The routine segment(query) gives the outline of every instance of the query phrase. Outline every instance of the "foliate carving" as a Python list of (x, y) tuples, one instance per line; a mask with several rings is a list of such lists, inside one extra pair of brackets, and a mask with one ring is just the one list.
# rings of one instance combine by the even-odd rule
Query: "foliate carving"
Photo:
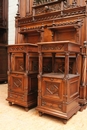
[(64, 44), (62, 45), (53, 45), (47, 46), (49, 45), (44, 45), (42, 46), (42, 50), (63, 50), (64, 48)]
[(48, 95), (54, 95), (59, 96), (59, 83), (50, 82), (46, 82), (46, 87), (45, 94)]
[[(54, 12), (56, 13), (52, 13), (49, 15), (50, 14), (43, 16), (45, 15), (34, 17), (35, 21), (35, 22), (42, 21), (50, 20), (55, 19), (60, 19), (61, 17), (61, 13), (58, 11)], [(72, 16), (81, 14), (85, 14), (86, 11), (85, 8), (81, 7), (83, 8), (80, 7), (79, 9), (75, 10), (74, 9), (71, 11), (63, 11), (63, 13), (62, 17)], [(26, 24), (32, 23), (32, 16), (31, 18), (29, 17), (30, 18), (26, 18), (22, 19), (24, 18), (18, 20), (18, 26), (20, 26)], [(33, 30), (36, 29), (38, 30), (42, 27), (38, 26), (36, 27), (35, 25), (34, 27), (28, 28), (22, 28), (21, 32), (22, 31), (27, 31), (31, 29)], [(81, 8), (81, 9), (80, 10), (80, 8)]]
[(34, 0), (33, 5), (35, 6), (47, 4), (58, 3), (62, 1), (63, 0)]
[(64, 3), (63, 7), (64, 9), (73, 8), (79, 7), (78, 3), (77, 5), (77, 0), (73, 0), (72, 4), (70, 5), (69, 6), (65, 0)]
[(13, 88), (21, 88), (22, 86), (22, 79), (17, 77), (18, 78), (13, 78)]
[(37, 14), (49, 12), (54, 11), (61, 10), (61, 4), (59, 3), (60, 4), (55, 4), (47, 6), (40, 7), (35, 9), (35, 13), (37, 16)]
[(75, 20), (71, 20), (64, 22), (60, 22), (57, 24), (51, 26), (55, 27), (62, 26), (67, 26), (68, 24), (68, 26), (71, 25), (72, 25), (76, 28), (81, 27), (83, 22), (83, 20), (82, 19), (79, 19)]
[(35, 27), (34, 25), (33, 27), (23, 28), (20, 29), (20, 33), (26, 33), (31, 31), (38, 32), (38, 33), (42, 31), (43, 31), (43, 30), (42, 26), (37, 26)]

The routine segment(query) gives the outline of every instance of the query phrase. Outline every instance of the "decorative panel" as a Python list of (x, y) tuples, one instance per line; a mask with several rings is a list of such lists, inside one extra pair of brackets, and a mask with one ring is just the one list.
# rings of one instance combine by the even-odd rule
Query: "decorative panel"
[(15, 75), (11, 75), (11, 82), (10, 80), (11, 84), (11, 89), (12, 91), (21, 93), (25, 90), (24, 89), (23, 76), (22, 75), (14, 74)]

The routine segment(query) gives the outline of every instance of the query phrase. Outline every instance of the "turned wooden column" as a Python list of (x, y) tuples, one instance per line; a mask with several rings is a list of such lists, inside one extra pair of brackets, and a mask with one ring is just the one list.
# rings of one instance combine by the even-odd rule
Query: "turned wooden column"
[[(26, 71), (26, 73), (29, 73), (29, 53), (25, 53), (24, 55), (26, 54), (26, 56), (24, 56), (24, 60), (26, 60), (26, 61), (24, 61), (26, 63), (25, 71)], [(25, 58), (26, 57), (26, 58)]]
[(26, 0), (26, 16), (28, 16), (30, 12), (30, 0)]
[(86, 99), (86, 56), (83, 55), (83, 57), (82, 64), (83, 62), (82, 71), (82, 81), (80, 82), (82, 82), (81, 86), (83, 89), (83, 93), (81, 95), (84, 100)]
[(68, 78), (69, 74), (69, 52), (66, 52), (65, 55), (65, 76), (63, 77)]
[(87, 41), (85, 41), (84, 44), (83, 50), (84, 50), (82, 54), (82, 72), (81, 85), (81, 89), (82, 91), (80, 93), (80, 98), (84, 99), (85, 101), (86, 99), (86, 73), (87, 59)]
[(52, 72), (54, 72), (55, 66), (55, 53), (52, 53)]
[(41, 101), (41, 88), (42, 84), (41, 84), (43, 69), (42, 71), (43, 67), (42, 69), (43, 64), (43, 60), (42, 53), (39, 53), (39, 69), (38, 82), (38, 104), (40, 107), (42, 102)]
[(16, 14), (16, 18), (19, 18), (20, 16), (20, 0), (18, 0), (18, 5), (17, 3), (18, 9)]
[(78, 74), (79, 70), (78, 71), (79, 67), (79, 54), (76, 54), (76, 74)]

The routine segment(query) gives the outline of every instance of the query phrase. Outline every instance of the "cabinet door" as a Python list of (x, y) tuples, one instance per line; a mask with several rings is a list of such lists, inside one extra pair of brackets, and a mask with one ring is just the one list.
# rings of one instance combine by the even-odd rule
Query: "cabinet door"
[(63, 83), (61, 79), (52, 78), (48, 78), (44, 77), (46, 78), (42, 78), (42, 96), (45, 100), (46, 99), (53, 101), (62, 101), (63, 97)]
[(24, 54), (22, 53), (15, 53), (17, 54), (13, 53), (12, 52), (11, 59), (11, 70), (14, 71), (20, 72), (24, 72), (25, 68), (25, 61)]
[(24, 93), (24, 75), (20, 74), (21, 75), (17, 74), (10, 74), (9, 79), (8, 77), (9, 90), (13, 91), (14, 92), (20, 93)]

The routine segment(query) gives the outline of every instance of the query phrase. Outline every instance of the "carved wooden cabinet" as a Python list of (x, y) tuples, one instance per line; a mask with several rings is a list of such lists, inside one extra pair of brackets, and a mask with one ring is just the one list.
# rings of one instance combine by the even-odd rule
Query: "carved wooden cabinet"
[(20, 105), (21, 106), (25, 107), (25, 110), (28, 111), (28, 109), (32, 107), (32, 106), (36, 106), (37, 102), (37, 88), (38, 84), (37, 80), (38, 66), (38, 60), (37, 45), (31, 44), (26, 43), (26, 44), (9, 45), (8, 48), (8, 94), (7, 101), (9, 101), (9, 105), (16, 104)]
[(8, 44), (8, 29), (7, 31), (8, 27), (8, 0), (4, 1), (6, 0), (0, 0), (0, 82), (4, 82), (7, 81), (7, 49), (6, 45)]
[[(80, 76), (78, 73), (78, 58), (80, 51), (80, 45), (69, 41), (56, 41), (54, 42), (44, 42), (38, 43), (39, 61), (39, 67), (38, 84), (38, 105), (36, 109), (39, 111), (40, 115), (44, 113), (45, 113), (62, 118), (64, 119), (64, 123), (81, 108), (78, 102), (79, 94), (79, 88)], [(52, 72), (50, 73), (44, 73), (43, 70), (43, 55), (46, 53), (51, 53), (52, 55)], [(58, 55), (61, 55), (59, 54), (64, 54), (65, 62), (65, 73), (59, 73), (55, 72), (55, 60)], [(71, 53), (76, 55), (76, 73), (69, 73), (69, 61)]]

